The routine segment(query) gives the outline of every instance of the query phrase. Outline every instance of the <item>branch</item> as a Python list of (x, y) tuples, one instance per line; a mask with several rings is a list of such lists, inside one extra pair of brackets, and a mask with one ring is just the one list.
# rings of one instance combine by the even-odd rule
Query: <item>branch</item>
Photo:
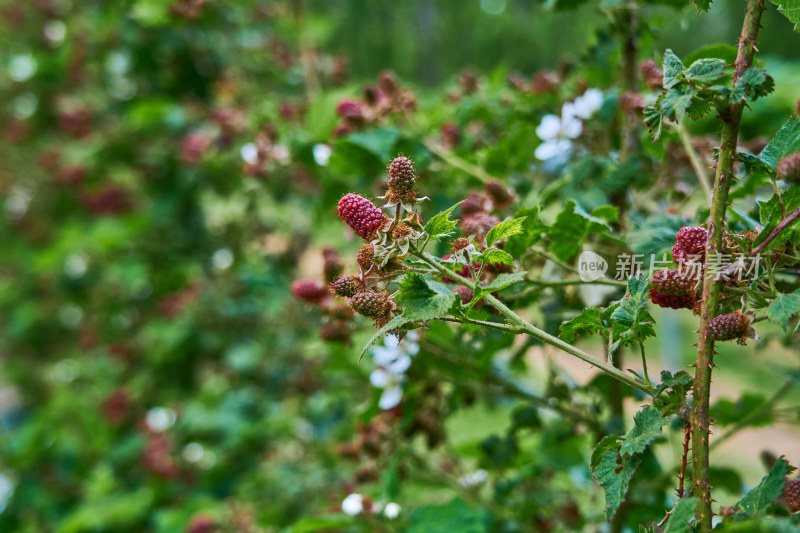
[(780, 223), (768, 233), (766, 238), (764, 240), (751, 250), (751, 255), (756, 255), (763, 251), (765, 247), (782, 233), (786, 229), (792, 224), (800, 218), (800, 208), (797, 208), (795, 211), (784, 217)]
[[(557, 338), (543, 331), (524, 320), (502, 302), (491, 294), (483, 295), (484, 300), (504, 315), (509, 322), (518, 326), (520, 333), (525, 333), (543, 342), (556, 347), (570, 354), (599, 369), (610, 376), (651, 396), (654, 389), (652, 385), (643, 382), (605, 362), (600, 360)], [(456, 281), (474, 292), (476, 288), (475, 283), (460, 276), (453, 271), (443, 266), (431, 256), (412, 250), (413, 255), (433, 268), (437, 270), (443, 275)]]

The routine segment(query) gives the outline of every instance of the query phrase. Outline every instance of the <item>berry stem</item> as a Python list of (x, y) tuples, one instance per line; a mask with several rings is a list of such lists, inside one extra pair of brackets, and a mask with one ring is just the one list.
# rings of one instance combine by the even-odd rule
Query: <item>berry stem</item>
[[(714, 350), (714, 343), (707, 335), (708, 322), (717, 315), (722, 282), (707, 269), (704, 274), (697, 348), (696, 371), (693, 396), (693, 404), (689, 421), (692, 430), (693, 494), (699, 498), (696, 513), (697, 529), (702, 533), (710, 532), (712, 528), (712, 505), (709, 465), (709, 447), (710, 425), (709, 408), (711, 378)], [(708, 239), (706, 245), (706, 257), (710, 257), (722, 250), (722, 242), (729, 190), (733, 179), (733, 168), (737, 153), (737, 143), (744, 101), (732, 104), (719, 104), (718, 109), (721, 125), (721, 138), (719, 156), (716, 168), (711, 209), (708, 221)], [(741, 35), (739, 39), (739, 49), (734, 68), (733, 80), (734, 86), (752, 63), (761, 17), (766, 7), (764, 0), (748, 0)]]
[[(556, 347), (574, 356), (595, 367), (617, 380), (643, 392), (648, 395), (652, 395), (654, 388), (651, 384), (645, 383), (605, 362), (596, 358), (528, 323), (503, 303), (491, 294), (485, 294), (483, 298), (503, 315), (512, 325), (516, 325), (520, 333), (525, 333), (543, 342)], [(414, 250), (410, 253), (443, 275), (465, 286), (475, 292), (476, 285), (470, 280), (463, 278), (455, 272), (442, 265), (431, 256)]]
[(768, 233), (765, 239), (755, 247), (752, 249), (751, 254), (756, 255), (763, 251), (767, 245), (780, 235), (787, 228), (800, 218), (800, 208), (797, 208), (795, 211), (784, 217), (780, 223)]

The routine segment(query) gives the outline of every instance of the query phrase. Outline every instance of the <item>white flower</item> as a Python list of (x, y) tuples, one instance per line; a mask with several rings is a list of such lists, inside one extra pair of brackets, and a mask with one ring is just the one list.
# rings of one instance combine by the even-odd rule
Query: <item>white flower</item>
[(384, 514), (388, 519), (393, 519), (397, 517), (401, 511), (401, 506), (394, 502), (390, 502), (386, 504), (384, 510)]
[(351, 493), (343, 500), (342, 505), (342, 511), (346, 514), (351, 516), (355, 516), (359, 514), (363, 511), (363, 495), (356, 493)]
[(151, 431), (162, 432), (173, 426), (177, 418), (177, 415), (174, 410), (168, 408), (156, 407), (149, 410), (146, 415), (146, 424)]
[(574, 115), (583, 119), (588, 119), (598, 111), (602, 105), (603, 101), (603, 93), (598, 89), (593, 88), (586, 91), (580, 96), (574, 100)]
[(377, 346), (372, 351), (374, 363), (379, 367), (370, 374), (370, 381), (373, 386), (384, 390), (378, 403), (382, 410), (387, 410), (393, 408), (401, 402), (403, 393), (402, 385), (405, 379), (404, 374), (411, 364), (411, 356), (416, 354), (419, 350), (419, 345), (415, 342), (418, 338), (417, 332), (410, 332), (402, 342), (395, 335), (387, 335), (383, 347)]
[(544, 161), (563, 158), (568, 155), (572, 148), (571, 139), (577, 138), (582, 133), (582, 122), (576, 115), (575, 104), (567, 103), (562, 108), (561, 117), (551, 114), (545, 115), (536, 130), (537, 134), (544, 142), (536, 148), (535, 155), (537, 159)]
[(465, 488), (469, 488), (474, 487), (481, 484), (486, 480), (488, 476), (488, 471), (481, 469), (474, 472), (462, 475), (458, 480), (459, 485)]
[(315, 144), (312, 149), (314, 159), (316, 163), (320, 166), (327, 166), (330, 157), (332, 153), (331, 147), (325, 144)]

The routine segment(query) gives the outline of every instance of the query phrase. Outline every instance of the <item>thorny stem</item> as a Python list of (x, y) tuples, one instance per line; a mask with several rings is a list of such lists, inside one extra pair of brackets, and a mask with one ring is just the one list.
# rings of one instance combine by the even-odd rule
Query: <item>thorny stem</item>
[(775, 239), (775, 238), (792, 224), (800, 218), (800, 208), (797, 209), (784, 218), (778, 225), (769, 232), (764, 240), (751, 250), (751, 254), (756, 255), (763, 251), (766, 246)]
[[(712, 527), (712, 505), (709, 469), (709, 402), (714, 350), (713, 340), (707, 339), (707, 323), (717, 315), (722, 281), (715, 280), (714, 274), (707, 270), (704, 276), (702, 294), (693, 398), (693, 405), (689, 419), (692, 432), (693, 494), (699, 498), (696, 512), (697, 526), (701, 533), (711, 532)], [(720, 148), (714, 183), (713, 198), (708, 223), (708, 238), (706, 246), (706, 258), (721, 250), (728, 195), (733, 177), (733, 167), (737, 152), (737, 142), (744, 101), (733, 104), (726, 104), (718, 109), (722, 127)], [(762, 13), (765, 9), (765, 0), (748, 0), (732, 82), (736, 84), (744, 72), (751, 66)]]
[(744, 416), (735, 424), (723, 434), (714, 441), (710, 448), (712, 450), (741, 430), (749, 425), (753, 421), (757, 419), (767, 412), (792, 390), (796, 384), (795, 379), (790, 379), (771, 397), (762, 405)]
[[(499, 300), (491, 294), (485, 294), (482, 298), (501, 313), (510, 323), (518, 328), (520, 333), (525, 333), (543, 342), (556, 347), (572, 355), (597, 368), (612, 377), (648, 395), (652, 395), (654, 388), (651, 384), (645, 383), (605, 362), (598, 359), (559, 339), (534, 326), (523, 319)], [(439, 263), (431, 256), (412, 250), (413, 255), (445, 276), (452, 279), (465, 286), (474, 292), (477, 285), (471, 281), (462, 277)]]
[(685, 151), (696, 174), (699, 182), (703, 189), (709, 202), (712, 200), (712, 192), (709, 183), (710, 180), (706, 169), (699, 155), (691, 144), (691, 140), (683, 122), (679, 121), (675, 127)]

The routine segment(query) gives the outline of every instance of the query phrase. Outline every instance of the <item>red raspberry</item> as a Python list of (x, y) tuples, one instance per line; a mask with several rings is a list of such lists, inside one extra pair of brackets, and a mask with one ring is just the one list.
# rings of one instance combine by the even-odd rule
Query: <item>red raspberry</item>
[(462, 285), (456, 287), (451, 291), (459, 296), (462, 304), (468, 304), (472, 299), (473, 295), (472, 291), (468, 288)]
[(350, 300), (350, 304), (356, 312), (364, 316), (377, 319), (382, 319), (387, 318), (392, 308), (391, 300), (388, 293), (380, 291), (365, 291), (353, 295)]
[(694, 307), (695, 299), (693, 295), (667, 295), (659, 293), (656, 289), (650, 289), (650, 298), (653, 303), (661, 307), (675, 309), (683, 309), (685, 308), (690, 309)]
[(676, 243), (672, 249), (673, 258), (676, 263), (682, 264), (691, 258), (688, 256), (700, 256), (696, 261), (703, 262), (704, 258), (707, 236), (707, 230), (700, 227), (684, 227), (676, 234)]
[(656, 272), (651, 279), (651, 283), (658, 292), (663, 295), (686, 295), (694, 293), (697, 281), (683, 271), (675, 269), (667, 269)]
[(776, 167), (776, 173), (778, 178), (795, 183), (800, 182), (800, 153), (796, 153), (783, 158)]
[(500, 220), (496, 217), (485, 213), (477, 213), (464, 218), (461, 222), (461, 229), (465, 236), (474, 236), (479, 240), (483, 240), (488, 232), (495, 226), (499, 224)]
[(365, 286), (362, 280), (357, 275), (347, 275), (339, 278), (333, 282), (330, 286), (331, 291), (340, 296), (347, 297), (352, 297), (357, 293), (365, 290)]
[(736, 312), (720, 315), (713, 318), (707, 323), (707, 337), (713, 340), (723, 341), (728, 340), (739, 339), (745, 336), (748, 330), (750, 324), (750, 320), (748, 316), (738, 311)]
[(291, 287), (291, 291), (294, 297), (303, 301), (310, 303), (319, 303), (328, 294), (326, 286), (319, 281), (308, 279), (301, 279), (294, 282)]
[(214, 519), (207, 515), (203, 514), (196, 514), (191, 520), (186, 530), (186, 533), (214, 533), (216, 528)]
[(338, 104), (336, 110), (337, 114), (344, 119), (347, 123), (357, 125), (364, 122), (364, 111), (361, 103), (351, 99), (343, 99)]
[(406, 195), (413, 191), (415, 183), (415, 170), (412, 161), (408, 158), (403, 156), (399, 156), (392, 161), (388, 167), (388, 183), (390, 191), (398, 195)]
[(369, 240), (376, 231), (383, 224), (386, 219), (384, 213), (369, 200), (361, 196), (349, 193), (338, 202), (338, 216), (350, 226), (356, 234), (365, 239)]
[(657, 90), (661, 88), (663, 84), (663, 72), (652, 59), (648, 59), (640, 65), (640, 71), (646, 83), (651, 90)]
[(486, 192), (492, 200), (493, 203), (496, 208), (501, 209), (507, 206), (512, 202), (513, 198), (512, 194), (499, 182), (495, 180), (486, 181), (485, 188)]
[(800, 512), (800, 479), (792, 479), (786, 481), (785, 491), (786, 495), (786, 504), (790, 511), (790, 512), (795, 513)]
[(323, 325), (320, 329), (320, 338), (329, 342), (335, 342), (343, 344), (349, 343), (352, 332), (348, 324), (341, 322), (334, 322)]

